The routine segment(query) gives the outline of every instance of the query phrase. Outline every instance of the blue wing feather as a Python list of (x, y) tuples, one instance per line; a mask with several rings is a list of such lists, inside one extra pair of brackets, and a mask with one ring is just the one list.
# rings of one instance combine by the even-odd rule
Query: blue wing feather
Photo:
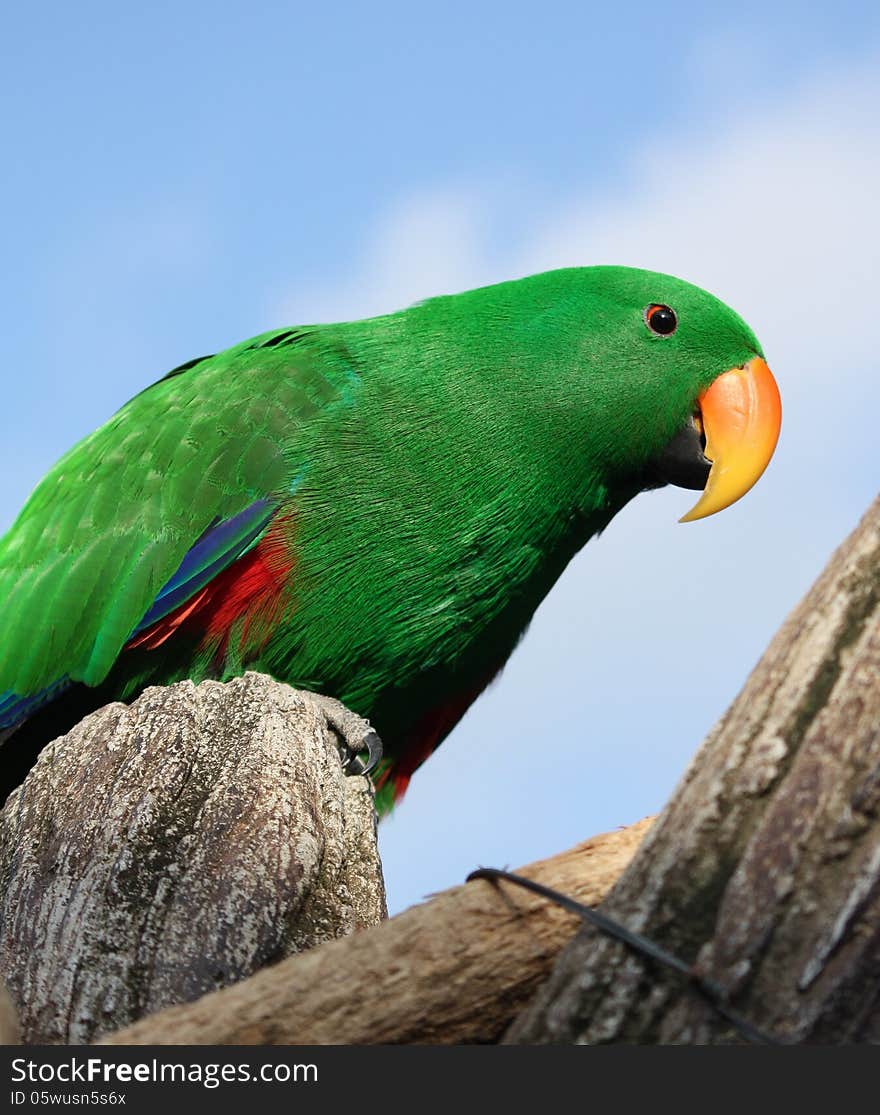
[(0, 694), (0, 730), (13, 727), (25, 720), (43, 706), (51, 701), (72, 684), (70, 680), (65, 677), (32, 695), (23, 697), (7, 691)]
[[(129, 636), (134, 637), (169, 614), (199, 591), (217, 575), (257, 544), (277, 511), (278, 502), (267, 499), (259, 499), (231, 518), (212, 524), (189, 550), (175, 573), (158, 593), (152, 605)], [(41, 707), (53, 700), (73, 683), (64, 676), (35, 694), (21, 695), (11, 692), (0, 692), (0, 730), (14, 727), (24, 721)]]
[(259, 541), (276, 512), (278, 503), (267, 499), (256, 501), (234, 517), (211, 525), (185, 555), (177, 571), (160, 591), (150, 608), (132, 632), (133, 637), (168, 615), (207, 584), (220, 572), (246, 553)]

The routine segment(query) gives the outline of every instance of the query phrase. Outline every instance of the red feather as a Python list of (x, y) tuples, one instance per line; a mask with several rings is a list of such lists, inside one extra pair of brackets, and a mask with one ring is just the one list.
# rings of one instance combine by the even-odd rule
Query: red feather
[(241, 647), (258, 648), (267, 641), (284, 608), (286, 592), (295, 563), (289, 549), (283, 520), (276, 520), (259, 544), (220, 573), (194, 596), (130, 641), (125, 648), (157, 649), (181, 629), (200, 634), (202, 647), (209, 647), (219, 655), (226, 654), (231, 636), (237, 632)]

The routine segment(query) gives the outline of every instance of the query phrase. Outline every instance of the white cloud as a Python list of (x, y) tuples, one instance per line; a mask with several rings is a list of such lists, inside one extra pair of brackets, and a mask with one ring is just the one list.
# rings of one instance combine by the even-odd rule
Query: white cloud
[(445, 188), (406, 199), (391, 211), (369, 237), (364, 257), (354, 276), (348, 276), (326, 288), (303, 285), (283, 296), (279, 309), (270, 316), (273, 321), (315, 321), (352, 320), (394, 310), (438, 293), (452, 292), (497, 280), (500, 276), (482, 250), (480, 231), (487, 205), (479, 193)]
[(873, 351), (876, 322), (876, 284), (880, 245), (880, 225), (875, 214), (880, 187), (880, 126), (874, 109), (880, 97), (877, 69), (816, 84), (785, 105), (742, 121), (725, 134), (711, 135), (698, 149), (681, 151), (673, 144), (645, 149), (635, 161), (630, 195), (597, 209), (573, 204), (538, 228), (525, 260), (526, 271), (587, 262), (616, 262), (676, 273), (710, 289), (733, 304), (779, 352), (815, 362), (816, 356), (862, 358)]
[(706, 287), (732, 304), (787, 356), (804, 349), (814, 365), (816, 355), (860, 359), (872, 353), (877, 326), (876, 285), (880, 248), (877, 200), (880, 195), (880, 120), (875, 110), (880, 94), (877, 64), (848, 75), (830, 74), (770, 110), (757, 110), (725, 131), (709, 132), (700, 144), (684, 150), (674, 142), (646, 145), (634, 152), (626, 192), (586, 205), (575, 199), (534, 222), (520, 251), (503, 259), (489, 253), (481, 230), (492, 217), (492, 198), (475, 190), (439, 189), (401, 201), (374, 230), (355, 275), (327, 288), (285, 296), (282, 316), (328, 320), (389, 311), (424, 297), (561, 266), (618, 263), (676, 273)]

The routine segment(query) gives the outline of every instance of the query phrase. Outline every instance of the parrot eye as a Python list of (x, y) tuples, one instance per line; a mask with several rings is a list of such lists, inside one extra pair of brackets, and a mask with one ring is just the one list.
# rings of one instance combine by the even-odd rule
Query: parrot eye
[(644, 310), (644, 319), (649, 329), (656, 334), (666, 336), (675, 332), (678, 323), (676, 314), (669, 306), (662, 304), (651, 304)]

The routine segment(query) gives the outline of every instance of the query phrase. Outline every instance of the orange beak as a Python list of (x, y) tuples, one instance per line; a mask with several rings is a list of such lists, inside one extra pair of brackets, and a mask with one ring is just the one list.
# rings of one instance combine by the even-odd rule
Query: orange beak
[(702, 518), (724, 509), (747, 493), (764, 472), (775, 450), (781, 426), (781, 400), (776, 382), (765, 361), (755, 356), (743, 366), (723, 373), (698, 398), (706, 444), (704, 454), (712, 463), (706, 486), (698, 502), (680, 521), (687, 522)]

